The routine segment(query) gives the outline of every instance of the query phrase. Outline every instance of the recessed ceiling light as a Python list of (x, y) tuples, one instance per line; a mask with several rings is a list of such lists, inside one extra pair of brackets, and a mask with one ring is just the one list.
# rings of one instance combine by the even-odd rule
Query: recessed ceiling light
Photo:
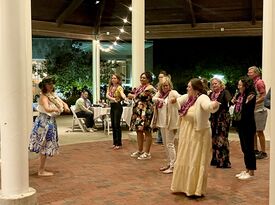
[(96, 2), (95, 0), (95, 4), (97, 4), (101, 2), (97, 0)]

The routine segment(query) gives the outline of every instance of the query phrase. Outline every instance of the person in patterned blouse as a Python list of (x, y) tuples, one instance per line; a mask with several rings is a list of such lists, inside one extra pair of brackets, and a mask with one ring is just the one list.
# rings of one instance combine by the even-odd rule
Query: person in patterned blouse
[[(131, 121), (131, 128), (136, 130), (137, 136), (138, 150), (130, 155), (131, 157), (136, 158), (140, 160), (145, 160), (151, 158), (150, 150), (152, 142), (152, 130), (151, 123), (153, 116), (154, 105), (152, 99), (156, 92), (156, 90), (151, 84), (152, 80), (152, 76), (150, 72), (145, 72), (140, 75), (140, 87), (134, 88), (132, 92), (128, 94), (128, 98), (134, 100), (133, 114)], [(145, 148), (143, 147), (144, 139), (145, 141)], [(145, 139), (144, 138), (145, 135)]]

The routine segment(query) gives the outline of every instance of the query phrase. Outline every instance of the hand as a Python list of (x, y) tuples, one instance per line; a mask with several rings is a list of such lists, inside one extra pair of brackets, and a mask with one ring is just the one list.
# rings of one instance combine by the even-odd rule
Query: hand
[(160, 103), (164, 103), (164, 99), (160, 98), (158, 98), (158, 102)]
[(58, 108), (54, 108), (49, 112), (61, 113), (61, 112)]
[(221, 103), (217, 101), (212, 101), (213, 108), (216, 109), (220, 106)]
[(134, 99), (135, 97), (135, 95), (130, 93), (128, 95), (129, 100), (130, 99)]
[(254, 98), (255, 95), (254, 94), (250, 94), (250, 96), (249, 94), (246, 100), (246, 104), (247, 103)]
[(173, 104), (177, 102), (177, 100), (174, 96), (173, 99), (172, 97), (170, 101), (172, 105)]

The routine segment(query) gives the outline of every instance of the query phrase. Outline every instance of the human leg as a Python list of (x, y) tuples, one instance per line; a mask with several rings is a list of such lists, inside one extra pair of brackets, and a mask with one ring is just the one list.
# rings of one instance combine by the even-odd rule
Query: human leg
[(173, 173), (174, 165), (176, 158), (176, 153), (174, 141), (175, 141), (175, 137), (177, 130), (167, 130), (166, 140), (166, 144), (168, 153), (169, 167), (167, 170), (163, 171), (163, 173), (168, 174)]
[(131, 154), (131, 157), (136, 158), (137, 158), (143, 154), (143, 148), (144, 136), (144, 132), (142, 131), (136, 131), (137, 135), (137, 141), (138, 147), (138, 151), (135, 152)]
[(256, 133), (254, 136), (254, 151), (256, 155), (259, 154), (258, 145), (258, 138)]
[(240, 143), (241, 141), (242, 150), (244, 154), (244, 160), (246, 168), (246, 171), (241, 173), (235, 176), (239, 178), (239, 179), (244, 180), (249, 179), (254, 176), (254, 170), (256, 170), (256, 159), (254, 151), (254, 141), (253, 136), (255, 135), (255, 131), (251, 130), (246, 130), (246, 131), (241, 133), (240, 136)]
[(265, 149), (265, 137), (264, 132), (266, 124), (267, 116), (267, 112), (266, 110), (262, 110), (254, 113), (255, 114), (255, 118), (257, 134), (259, 140), (260, 146), (260, 152), (256, 155), (257, 159), (262, 159), (267, 157), (267, 155)]
[(47, 156), (43, 154), (40, 154), (40, 163), (38, 171), (38, 176), (51, 176), (54, 174), (51, 172), (45, 171), (45, 167), (46, 161)]
[(89, 112), (81, 111), (76, 113), (77, 117), (81, 117), (80, 118), (84, 117), (86, 119), (85, 124), (87, 128), (92, 128), (94, 125), (93, 113)]
[(256, 156), (257, 159), (263, 159), (267, 157), (267, 154), (265, 150), (265, 136), (263, 131), (257, 131), (257, 134), (259, 139), (261, 150)]
[(144, 153), (137, 158), (140, 160), (144, 160), (151, 159), (150, 148), (151, 148), (152, 140), (152, 136), (151, 132), (147, 130), (148, 131), (144, 131), (145, 137), (146, 138), (145, 141), (145, 146)]
[(146, 138), (145, 145), (145, 151), (146, 153), (150, 153), (150, 150), (152, 142), (152, 136), (151, 132), (146, 130), (145, 132), (144, 130), (145, 138)]
[(170, 167), (174, 167), (174, 164), (176, 159), (176, 155), (175, 142), (174, 144), (175, 140), (175, 137), (177, 130), (169, 130), (166, 138), (167, 144), (167, 148), (168, 152), (169, 160)]
[(263, 152), (265, 152), (265, 136), (263, 131), (257, 131), (257, 135), (259, 139), (261, 150)]
[(157, 134), (156, 143), (161, 144), (163, 144), (163, 138), (161, 130), (161, 128), (159, 128), (157, 132)]
[[(114, 109), (113, 115), (113, 119), (112, 123), (113, 133), (115, 136), (115, 145), (118, 146), (122, 146), (122, 137), (120, 121), (121, 121), (121, 117), (123, 109), (120, 103), (112, 103), (111, 106), (113, 106), (113, 111)], [(115, 105), (112, 105), (113, 104)]]
[[(114, 126), (114, 108), (111, 103), (111, 108), (110, 113), (111, 125), (113, 129)], [(116, 140), (117, 142), (116, 132), (115, 134), (114, 129), (112, 134), (113, 136), (113, 148), (115, 148), (117, 143)]]
[(168, 169), (170, 167), (169, 158), (167, 146), (166, 134), (166, 130), (168, 129), (165, 128), (160, 128), (161, 136), (162, 134), (163, 143), (166, 155), (168, 162), (167, 164), (163, 166), (158, 170), (163, 171), (164, 171)]

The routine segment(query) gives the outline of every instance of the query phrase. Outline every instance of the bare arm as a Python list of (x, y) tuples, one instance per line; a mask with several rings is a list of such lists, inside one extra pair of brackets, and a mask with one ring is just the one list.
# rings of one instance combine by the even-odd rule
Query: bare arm
[(56, 112), (60, 112), (60, 111), (59, 109), (55, 107), (56, 108), (50, 108), (49, 104), (49, 100), (48, 97), (42, 94), (40, 97), (39, 102), (39, 103), (44, 109), (47, 113)]

